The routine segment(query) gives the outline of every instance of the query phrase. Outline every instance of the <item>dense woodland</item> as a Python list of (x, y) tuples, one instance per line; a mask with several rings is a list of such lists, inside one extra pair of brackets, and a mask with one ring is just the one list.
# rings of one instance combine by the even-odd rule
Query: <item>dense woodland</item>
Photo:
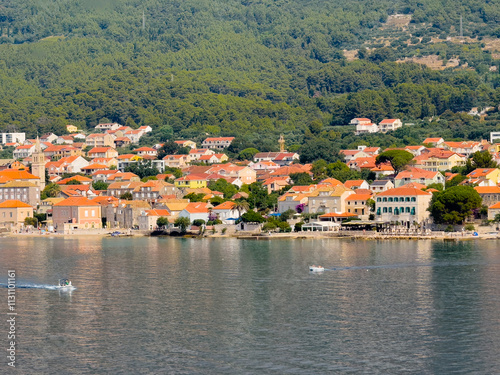
[[(303, 151), (305, 160), (328, 159), (340, 148), (351, 147), (360, 142), (385, 146), (419, 143), (427, 136), (479, 139), (500, 128), (499, 116), (496, 109), (482, 122), (461, 113), (473, 107), (496, 106), (500, 103), (500, 80), (498, 71), (499, 61), (481, 47), (481, 38), (500, 37), (500, 5), (498, 0), (485, 2), (469, 0), (453, 2), (443, 0), (355, 1), (240, 1), (196, 0), (165, 2), (154, 0), (139, 1), (127, 0), (3, 0), (0, 7), (0, 131), (26, 131), (30, 136), (51, 131), (64, 134), (66, 124), (71, 123), (88, 130), (105, 119), (132, 126), (151, 125), (156, 131), (142, 142), (180, 138), (199, 140), (209, 135), (234, 135), (238, 137), (231, 150), (235, 154), (248, 147), (255, 147), (261, 151), (276, 150), (278, 134), (285, 133), (288, 148)], [(415, 124), (388, 135), (354, 136), (348, 122), (359, 115), (377, 121), (389, 117), (398, 117)], [(395, 63), (398, 58), (436, 53), (444, 60), (457, 56), (470, 67), (436, 71), (411, 63)], [(388, 16), (395, 13), (412, 14), (412, 21), (406, 30), (388, 30), (382, 27)], [(446, 41), (446, 36), (456, 36), (460, 14), (464, 20), (464, 35), (478, 39), (460, 45)], [(342, 49), (359, 49), (357, 61), (347, 62)], [(389, 47), (376, 43), (376, 38), (393, 36)]]

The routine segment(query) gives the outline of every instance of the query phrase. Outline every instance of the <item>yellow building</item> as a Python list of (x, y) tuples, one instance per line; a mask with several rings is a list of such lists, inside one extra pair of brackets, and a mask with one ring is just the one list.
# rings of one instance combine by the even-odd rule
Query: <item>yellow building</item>
[(8, 200), (0, 203), (0, 226), (10, 228), (10, 230), (17, 230), (21, 229), (24, 225), (24, 220), (28, 217), (33, 217), (33, 207), (26, 203), (22, 202), (18, 200)]
[(467, 176), (470, 180), (485, 179), (491, 181), (494, 185), (498, 185), (500, 182), (500, 169), (496, 168), (477, 168), (468, 174)]
[(194, 189), (199, 188), (203, 188), (207, 187), (207, 184), (206, 175), (202, 175), (190, 174), (191, 175), (184, 176), (175, 180), (174, 185), (178, 188), (189, 188)]
[(66, 124), (66, 128), (68, 132), (69, 133), (75, 133), (79, 130), (78, 129), (75, 125), (69, 125), (71, 124), (67, 125)]

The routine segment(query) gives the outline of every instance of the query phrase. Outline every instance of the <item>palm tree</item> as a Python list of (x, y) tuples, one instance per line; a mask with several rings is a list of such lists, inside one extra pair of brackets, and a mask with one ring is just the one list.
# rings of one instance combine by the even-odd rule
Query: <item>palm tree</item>
[(235, 209), (238, 211), (239, 215), (240, 218), (242, 214), (242, 211), (248, 211), (249, 207), (249, 203), (247, 201), (243, 200), (235, 202), (234, 210)]

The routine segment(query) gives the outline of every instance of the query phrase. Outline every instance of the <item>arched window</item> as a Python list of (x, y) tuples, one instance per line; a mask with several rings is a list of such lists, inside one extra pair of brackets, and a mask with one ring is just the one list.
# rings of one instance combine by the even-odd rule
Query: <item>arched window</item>
[(377, 202), (381, 202), (381, 198), (379, 198), (381, 197), (377, 198)]
[(411, 210), (411, 215), (415, 215), (415, 207), (412, 207)]
[(388, 210), (389, 213), (392, 213), (392, 207), (389, 207)]
[(410, 213), (410, 207), (406, 207), (405, 209), (405, 213)]
[(393, 198), (391, 197), (389, 197), (388, 200), (389, 202), (393, 202)]
[(387, 207), (383, 207), (383, 213), (387, 213)]
[(383, 199), (383, 202), (387, 202), (387, 198), (385, 196)]
[(397, 207), (394, 209), (394, 213), (395, 215), (399, 215), (399, 209)]
[(416, 197), (412, 197), (411, 200), (411, 202), (416, 202)]
[(379, 215), (381, 214), (381, 210), (382, 209), (378, 208), (376, 214)]
[(406, 197), (405, 201), (408, 202), (410, 202), (410, 197)]

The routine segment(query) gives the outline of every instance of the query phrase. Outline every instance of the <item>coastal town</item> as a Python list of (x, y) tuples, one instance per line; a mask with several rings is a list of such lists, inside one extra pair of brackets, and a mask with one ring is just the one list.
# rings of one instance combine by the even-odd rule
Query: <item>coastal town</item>
[[(300, 163), (300, 154), (287, 150), (285, 137), (276, 138), (276, 152), (248, 152), (248, 159), (230, 158), (226, 151), (236, 137), (208, 137), (199, 144), (190, 140), (170, 140), (164, 143), (140, 145), (141, 138), (154, 130), (146, 125), (135, 129), (115, 123), (100, 123), (90, 135), (71, 125), (67, 125), (67, 134), (59, 135), (51, 133), (30, 140), (22, 133), (2, 133), (0, 140), (3, 149), (12, 149), (12, 158), (0, 159), (0, 231), (4, 234), (66, 234), (104, 232), (124, 234), (160, 232), (165, 233), (202, 233), (220, 235), (302, 232), (335, 232), (348, 231), (393, 232), (422, 235), (437, 231), (478, 233), (478, 227), (484, 227), (486, 232), (497, 231), (500, 220), (500, 150), (500, 133), (491, 133), (491, 139), (478, 141), (448, 141), (442, 138), (423, 138), (421, 144), (387, 149), (359, 144), (357, 148), (339, 151), (340, 161), (328, 165), (322, 160), (307, 164)], [(445, 198), (444, 192), (456, 186), (470, 188), (474, 196), (462, 198), (473, 203), (463, 217), (436, 213), (440, 197)], [(403, 126), (400, 119), (386, 119), (377, 124), (366, 118), (356, 118), (350, 123), (356, 126), (356, 134), (391, 132)]]

